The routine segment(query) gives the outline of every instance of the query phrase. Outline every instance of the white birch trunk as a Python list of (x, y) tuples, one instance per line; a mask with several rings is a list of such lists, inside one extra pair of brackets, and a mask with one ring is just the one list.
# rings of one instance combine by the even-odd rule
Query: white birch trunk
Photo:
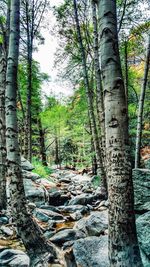
[(130, 150), (128, 134), (128, 118), (124, 84), (122, 76), (121, 68), (118, 45), (117, 27), (116, 8), (116, 1), (108, 0), (99, 0), (100, 36), (102, 73), (102, 77), (104, 92), (105, 121), (106, 137), (106, 150), (107, 170), (109, 205), (109, 258), (111, 267), (139, 267), (143, 266), (141, 260), (139, 248), (137, 239), (135, 222), (132, 177), (130, 158), (129, 154)]
[(6, 209), (7, 204), (6, 189), (6, 149), (5, 130), (5, 96), (6, 78), (6, 59), (4, 55), (4, 51), (2, 45), (0, 45), (0, 210), (5, 209)]
[(149, 68), (150, 64), (150, 36), (149, 34), (148, 41), (147, 52), (145, 64), (144, 73), (143, 85), (142, 85), (140, 97), (139, 102), (138, 116), (137, 121), (137, 125), (136, 142), (135, 159), (135, 168), (139, 168), (140, 166), (140, 150), (141, 146), (142, 128), (143, 112), (144, 106), (144, 102), (146, 89), (148, 77)]
[(52, 258), (55, 253), (51, 243), (47, 242), (43, 236), (38, 226), (28, 211), (26, 204), (21, 167), (18, 139), (18, 130), (16, 108), (17, 77), (18, 62), (19, 46), (19, 12), (20, 0), (12, 0), (11, 3), (10, 31), (9, 47), (7, 68), (6, 83), (6, 107), (5, 111), (6, 117), (6, 138), (7, 158), (8, 174), (10, 181), (10, 194), (12, 209), (12, 214), (17, 227), (18, 233), (22, 240), (27, 251), (31, 257), (31, 259), (38, 260), (43, 263), (42, 266), (49, 266), (44, 264), (50, 256)]

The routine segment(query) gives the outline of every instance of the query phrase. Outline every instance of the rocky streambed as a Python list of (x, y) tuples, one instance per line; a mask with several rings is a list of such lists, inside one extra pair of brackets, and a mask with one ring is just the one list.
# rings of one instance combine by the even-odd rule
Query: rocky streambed
[[(74, 171), (63, 170), (55, 169), (53, 173), (49, 179), (40, 178), (38, 175), (31, 172), (33, 168), (29, 162), (23, 160), (22, 163), (25, 191), (28, 202), (28, 206), (34, 218), (37, 222), (42, 230), (44, 235), (55, 245), (58, 251), (58, 259), (55, 264), (50, 264), (51, 267), (107, 267), (108, 265), (108, 206), (108, 202), (105, 198), (105, 196), (100, 187), (94, 188), (92, 178), (86, 174), (82, 175)], [(26, 253), (23, 245), (21, 241), (17, 236), (15, 226), (10, 215), (1, 211), (0, 218), (0, 266), (12, 266), (10, 267), (22, 266), (26, 267), (30, 266), (30, 260)], [(139, 239), (144, 265), (144, 267), (150, 266), (150, 241), (147, 240), (150, 236), (150, 212), (146, 212), (137, 218), (137, 227), (139, 235)]]

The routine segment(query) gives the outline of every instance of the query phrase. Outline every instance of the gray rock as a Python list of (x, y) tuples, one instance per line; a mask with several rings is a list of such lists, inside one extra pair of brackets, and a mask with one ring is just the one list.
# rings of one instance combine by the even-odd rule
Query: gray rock
[(29, 267), (30, 265), (30, 260), (28, 256), (23, 252), (18, 250), (10, 249), (0, 249), (0, 266), (3, 267), (7, 266), (10, 267)]
[(83, 216), (81, 212), (80, 211), (76, 211), (75, 213), (70, 214), (70, 218), (75, 221), (76, 221), (80, 220)]
[[(70, 256), (70, 262), (68, 259), (66, 260), (67, 264), (67, 267), (107, 267), (109, 266), (108, 253), (108, 240), (107, 236), (103, 236), (99, 237), (89, 237), (81, 239), (78, 240), (74, 242), (73, 247), (73, 251), (72, 253), (74, 257)], [(73, 261), (74, 259), (74, 263)]]
[(48, 222), (50, 220), (58, 221), (59, 220), (64, 221), (64, 217), (60, 214), (50, 210), (40, 209), (36, 209), (33, 214), (34, 214), (35, 217), (41, 221), (46, 222)]
[(70, 241), (79, 239), (85, 237), (85, 235), (81, 232), (74, 229), (62, 229), (59, 231), (51, 238), (50, 239), (52, 242), (60, 246), (64, 243)]
[(23, 170), (22, 171), (23, 178), (30, 179), (33, 181), (35, 181), (41, 178), (40, 177), (38, 174), (28, 171), (24, 170)]
[(59, 210), (62, 212), (71, 213), (75, 213), (73, 212), (79, 211), (83, 214), (87, 213), (87, 209), (88, 210), (86, 206), (80, 205), (69, 205), (65, 206), (59, 206)]
[(71, 196), (69, 194), (63, 195), (63, 193), (59, 191), (55, 191), (57, 192), (50, 193), (49, 196), (49, 204), (53, 206), (57, 206), (64, 205), (66, 203), (67, 203)]
[(22, 169), (28, 171), (32, 171), (34, 168), (32, 164), (27, 160), (23, 157), (21, 157), (21, 165)]
[(84, 194), (84, 193), (80, 195), (73, 198), (69, 201), (68, 205), (82, 205), (91, 204), (95, 199), (93, 195), (91, 194)]
[(146, 169), (134, 169), (133, 172), (133, 180), (134, 186), (135, 204), (135, 210), (138, 211), (143, 211), (145, 212), (150, 210), (150, 189), (149, 191), (150, 185), (150, 170)]
[(149, 259), (150, 261), (150, 212), (146, 212), (146, 213), (138, 217), (136, 221), (137, 230), (139, 243), (140, 245), (140, 247), (143, 252)]
[(0, 229), (2, 232), (3, 233), (7, 235), (8, 236), (12, 236), (13, 234), (13, 230), (8, 227), (3, 225), (3, 226), (0, 227)]
[(82, 231), (87, 235), (85, 236), (98, 236), (105, 231), (108, 227), (108, 213), (107, 211), (97, 212), (99, 211), (92, 213), (90, 216), (83, 218), (77, 222), (73, 229), (76, 229)]
[(37, 185), (36, 183), (29, 179), (23, 179), (24, 184), (25, 192), (27, 199), (31, 202), (33, 202), (38, 206), (42, 204), (46, 204), (44, 203), (47, 202), (48, 196), (47, 190), (43, 187), (39, 185), (41, 184)]
[(4, 224), (8, 224), (9, 222), (9, 221), (8, 217), (4, 216), (1, 216), (0, 219), (0, 225)]

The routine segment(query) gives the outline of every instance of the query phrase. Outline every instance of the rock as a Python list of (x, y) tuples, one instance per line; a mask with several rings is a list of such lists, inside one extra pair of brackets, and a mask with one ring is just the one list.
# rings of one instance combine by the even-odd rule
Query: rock
[(8, 217), (4, 216), (1, 216), (0, 219), (0, 225), (4, 224), (8, 224), (9, 222), (9, 221)]
[(12, 236), (13, 234), (13, 230), (6, 226), (1, 226), (0, 229), (2, 232), (8, 236)]
[(35, 169), (31, 163), (23, 157), (21, 157), (21, 165), (22, 169), (28, 171), (33, 171), (31, 170)]
[(72, 197), (68, 194), (64, 195), (59, 191), (55, 191), (57, 192), (50, 193), (49, 196), (49, 204), (53, 206), (58, 206), (63, 205)]
[(60, 246), (64, 243), (68, 241), (70, 241), (85, 237), (85, 235), (81, 232), (78, 231), (74, 229), (62, 229), (56, 233), (51, 239), (50, 237), (50, 241)]
[(65, 183), (67, 184), (71, 183), (71, 180), (66, 178), (63, 178), (59, 179), (60, 184), (61, 183)]
[(134, 169), (133, 172), (133, 180), (134, 186), (135, 204), (135, 210), (140, 213), (142, 210), (142, 213), (150, 210), (150, 189), (149, 191), (150, 185), (150, 170), (146, 169)]
[(39, 208), (41, 209), (53, 211), (59, 213), (60, 212), (59, 208), (49, 205), (41, 205)]
[(56, 187), (56, 183), (53, 182), (47, 178), (44, 178), (40, 179), (40, 184), (47, 189), (48, 192), (51, 192), (52, 189), (53, 191)]
[(80, 220), (83, 216), (81, 212), (79, 211), (74, 212), (76, 213), (70, 214), (70, 218), (75, 221), (76, 221)]
[(29, 179), (23, 179), (24, 184), (25, 192), (27, 199), (31, 202), (33, 202), (38, 206), (42, 204), (46, 204), (44, 203), (47, 202), (48, 198), (48, 194), (47, 190), (43, 187), (42, 187), (38, 184), (37, 184), (31, 180)]
[(79, 211), (83, 214), (86, 214), (88, 210), (89, 209), (85, 206), (81, 205), (69, 205), (65, 206), (59, 206), (59, 210), (62, 212), (71, 213), (75, 213), (73, 212)]
[(91, 204), (94, 200), (95, 199), (93, 195), (91, 194), (84, 194), (84, 193), (80, 195), (73, 198), (69, 201), (68, 205), (82, 205)]
[(105, 231), (108, 227), (108, 213), (107, 211), (99, 212), (98, 211), (93, 213), (90, 216), (83, 218), (77, 222), (75, 226), (74, 225), (74, 229), (76, 229), (85, 233), (87, 237), (88, 236), (98, 236)]
[(146, 212), (146, 213), (138, 217), (136, 221), (137, 230), (138, 238), (140, 246), (140, 247), (143, 252), (149, 259), (150, 261), (150, 212)]
[(28, 171), (24, 170), (23, 170), (22, 171), (23, 178), (30, 179), (33, 181), (35, 181), (41, 178), (40, 177), (38, 174)]
[(40, 209), (36, 209), (33, 214), (34, 214), (35, 217), (39, 220), (45, 222), (47, 222), (52, 219), (52, 220), (56, 221), (59, 220), (64, 221), (64, 217), (60, 214), (50, 210)]
[(0, 249), (0, 266), (5, 267), (3, 266), (14, 267), (29, 267), (30, 265), (30, 260), (28, 256), (23, 252), (18, 250), (10, 249)]
[(70, 251), (70, 255), (68, 255), (68, 250), (65, 256), (66, 264), (67, 267), (107, 267), (109, 266), (108, 253), (108, 237), (106, 236), (103, 236), (99, 237), (89, 237), (77, 240), (74, 242), (72, 251)]

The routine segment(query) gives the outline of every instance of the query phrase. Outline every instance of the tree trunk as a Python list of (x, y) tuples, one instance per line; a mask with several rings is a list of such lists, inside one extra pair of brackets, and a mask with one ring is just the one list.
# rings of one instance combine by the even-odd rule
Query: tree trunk
[(124, 49), (125, 63), (125, 89), (127, 104), (127, 108), (128, 106), (128, 40), (125, 40), (124, 45)]
[(132, 173), (129, 154), (130, 150), (128, 132), (128, 117), (126, 103), (124, 83), (123, 81), (120, 61), (118, 43), (117, 28), (116, 5), (116, 1), (108, 0), (99, 0), (100, 35), (101, 39), (101, 54), (102, 78), (104, 89), (105, 124), (106, 136), (106, 149), (107, 171), (108, 185), (109, 207), (109, 258), (111, 267), (139, 267), (143, 266), (141, 260), (137, 238), (135, 222), (133, 189), (132, 178)]
[(104, 103), (102, 86), (101, 75), (100, 65), (99, 58), (99, 49), (98, 32), (97, 17), (96, 6), (97, 8), (95, 0), (92, 0), (92, 15), (93, 19), (94, 35), (94, 62), (95, 68), (96, 86), (96, 103), (98, 119), (100, 132), (100, 136), (101, 152), (102, 157), (103, 167), (105, 171), (105, 175), (106, 175), (106, 171), (105, 152), (105, 128), (104, 109)]
[(97, 172), (100, 177), (101, 177), (102, 185), (105, 189), (105, 191), (107, 187), (106, 184), (106, 178), (102, 162), (101, 152), (100, 151), (100, 147), (97, 130), (94, 112), (94, 109), (93, 104), (91, 91), (89, 83), (88, 74), (86, 63), (86, 59), (84, 46), (83, 45), (80, 27), (78, 15), (77, 6), (76, 0), (73, 0), (74, 5), (74, 9), (76, 25), (77, 30), (78, 40), (80, 48), (80, 51), (82, 59), (82, 64), (84, 80), (86, 91), (88, 107), (89, 117), (93, 139), (95, 152), (96, 152), (97, 164)]
[(57, 134), (55, 137), (55, 164), (58, 165), (60, 164), (59, 149), (58, 140)]
[(38, 260), (43, 261), (47, 259), (49, 252), (52, 256), (55, 254), (52, 245), (46, 241), (41, 232), (38, 226), (28, 211), (25, 196), (23, 183), (23, 179), (20, 165), (21, 163), (19, 151), (18, 136), (18, 130), (16, 108), (17, 82), (18, 59), (19, 49), (19, 14), (20, 0), (11, 0), (10, 35), (9, 48), (6, 81), (6, 108), (5, 112), (6, 116), (6, 141), (7, 155), (8, 177), (10, 180), (10, 195), (12, 208), (12, 212), (14, 220), (16, 224), (18, 233), (20, 236), (28, 253), (35, 259)]
[(138, 116), (137, 121), (137, 125), (136, 142), (135, 160), (135, 168), (139, 168), (140, 166), (140, 150), (141, 146), (142, 128), (143, 110), (144, 106), (144, 102), (146, 89), (148, 76), (150, 60), (150, 36), (149, 34), (148, 41), (147, 52), (145, 64), (144, 73), (143, 85), (142, 85), (140, 97), (139, 102)]
[(0, 45), (0, 210), (5, 209), (6, 209), (7, 204), (6, 189), (6, 149), (5, 130), (5, 96), (6, 78), (6, 58), (5, 58), (3, 49), (1, 43)]
[(43, 166), (48, 166), (46, 158), (46, 152), (45, 143), (44, 132), (42, 128), (42, 125), (40, 117), (38, 120), (39, 131), (40, 143), (40, 153), (42, 161)]
[[(25, 3), (26, 21), (26, 25), (27, 43), (27, 86), (27, 101), (26, 108), (27, 106), (26, 117), (26, 129), (25, 148), (25, 156), (31, 163), (32, 159), (32, 120), (31, 107), (32, 89), (32, 63), (33, 45), (33, 33), (34, 15), (34, 2), (33, 0), (32, 14), (32, 18), (29, 18), (29, 4), (27, 0)], [(29, 21), (31, 20), (32, 22)], [(31, 26), (30, 24), (31, 22)]]

